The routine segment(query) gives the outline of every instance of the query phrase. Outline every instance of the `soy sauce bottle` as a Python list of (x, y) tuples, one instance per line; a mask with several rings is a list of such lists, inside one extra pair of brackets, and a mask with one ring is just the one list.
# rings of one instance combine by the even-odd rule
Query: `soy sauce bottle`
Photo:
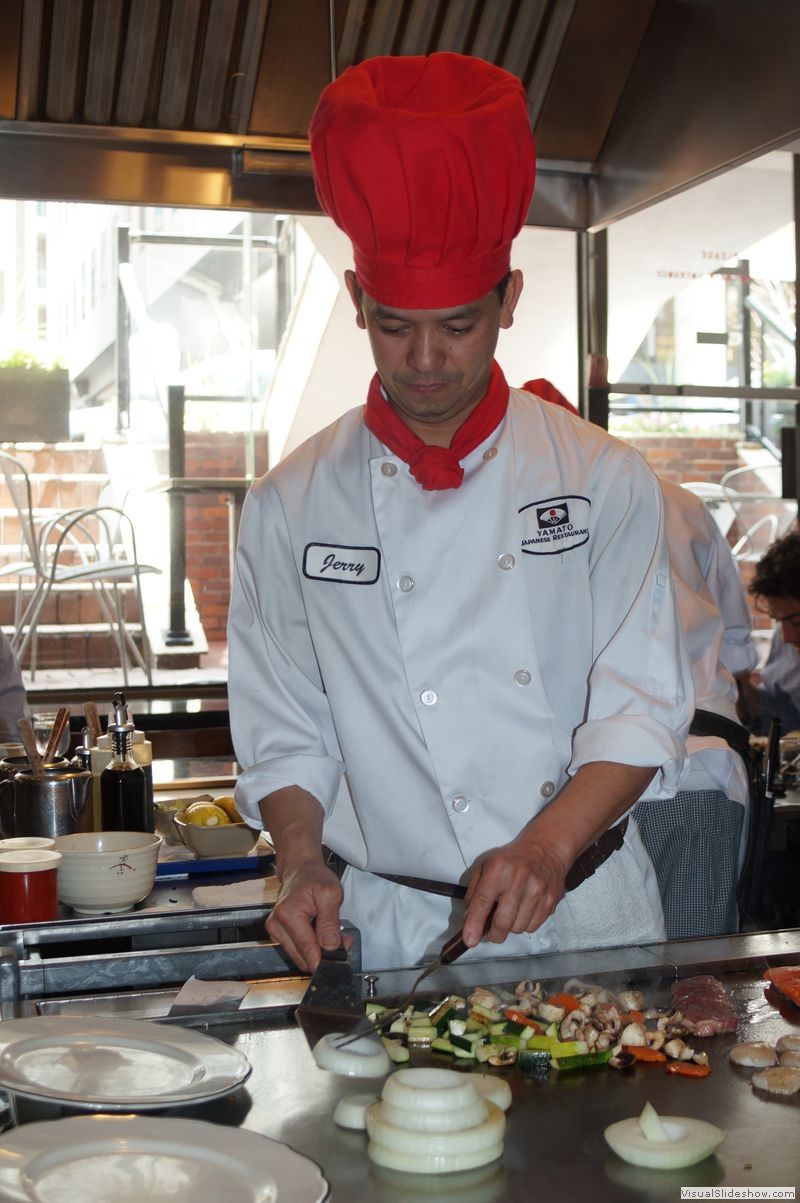
[(129, 719), (127, 706), (118, 695), (114, 700), (114, 721), (107, 724), (112, 743), (112, 757), (100, 776), (100, 795), (101, 829), (107, 831), (143, 831), (152, 832), (154, 828), (154, 813), (148, 802), (146, 777), (144, 771), (137, 763), (133, 756), (132, 745), (134, 725)]

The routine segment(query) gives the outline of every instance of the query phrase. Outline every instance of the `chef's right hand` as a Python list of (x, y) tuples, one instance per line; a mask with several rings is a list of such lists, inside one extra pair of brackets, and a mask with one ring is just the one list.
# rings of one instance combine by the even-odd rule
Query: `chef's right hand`
[[(318, 860), (303, 863), (283, 871), (278, 898), (266, 923), (267, 933), (281, 945), (293, 962), (302, 970), (313, 973), (319, 962), (322, 948), (334, 950), (343, 943), (340, 927), (339, 912), (343, 897), (342, 887), (337, 875)], [(346, 938), (344, 942), (347, 947), (351, 941)]]

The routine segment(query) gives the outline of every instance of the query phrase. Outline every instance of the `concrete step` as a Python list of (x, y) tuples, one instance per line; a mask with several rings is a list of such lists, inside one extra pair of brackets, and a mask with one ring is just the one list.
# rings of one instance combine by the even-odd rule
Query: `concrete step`
[[(41, 623), (57, 625), (62, 623), (69, 624), (99, 623), (103, 621), (103, 615), (94, 589), (87, 583), (77, 583), (69, 586), (60, 586), (51, 591), (40, 617)], [(13, 625), (16, 610), (17, 588), (16, 583), (2, 582), (0, 586), (0, 626)], [(134, 586), (130, 583), (121, 583), (119, 587), (122, 604), (123, 617), (127, 623), (140, 619), (138, 604)], [(32, 594), (34, 585), (27, 579), (22, 588), (23, 610)]]
[[(119, 651), (115, 638), (111, 635), (107, 624), (81, 624), (46, 624), (38, 626), (37, 668), (56, 668), (73, 669), (115, 666), (119, 664)], [(127, 624), (130, 632), (139, 645), (141, 641), (141, 630), (138, 624)], [(20, 662), (23, 670), (30, 669), (30, 648)], [(6, 634), (11, 635), (13, 628), (4, 627)]]

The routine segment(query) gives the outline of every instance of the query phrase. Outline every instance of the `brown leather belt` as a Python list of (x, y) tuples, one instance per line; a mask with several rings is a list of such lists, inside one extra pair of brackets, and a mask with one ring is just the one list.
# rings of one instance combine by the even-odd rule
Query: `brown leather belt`
[[(565, 891), (570, 892), (582, 884), (616, 851), (622, 847), (628, 822), (626, 818), (607, 831), (593, 844), (588, 847), (574, 862), (565, 879)], [(466, 887), (462, 885), (416, 877), (380, 873), (375, 875), (391, 882), (429, 893), (455, 898), (463, 898), (466, 893)]]

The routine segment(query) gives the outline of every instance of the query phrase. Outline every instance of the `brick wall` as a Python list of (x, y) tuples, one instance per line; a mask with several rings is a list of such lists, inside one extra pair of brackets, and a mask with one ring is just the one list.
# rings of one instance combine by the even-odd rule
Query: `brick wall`
[[(206, 638), (209, 643), (225, 642), (230, 590), (229, 567), (229, 511), (226, 493), (186, 495), (186, 551), (187, 571)], [(186, 432), (186, 475), (205, 477), (242, 477), (245, 472), (245, 435), (232, 433), (204, 433)], [(263, 474), (267, 466), (267, 436), (263, 432), (256, 435), (256, 476)]]
[(734, 436), (701, 438), (694, 436), (669, 436), (635, 434), (624, 436), (624, 440), (637, 448), (657, 475), (677, 483), (692, 481), (702, 481), (718, 483), (723, 474), (740, 465), (738, 450), (740, 439)]

